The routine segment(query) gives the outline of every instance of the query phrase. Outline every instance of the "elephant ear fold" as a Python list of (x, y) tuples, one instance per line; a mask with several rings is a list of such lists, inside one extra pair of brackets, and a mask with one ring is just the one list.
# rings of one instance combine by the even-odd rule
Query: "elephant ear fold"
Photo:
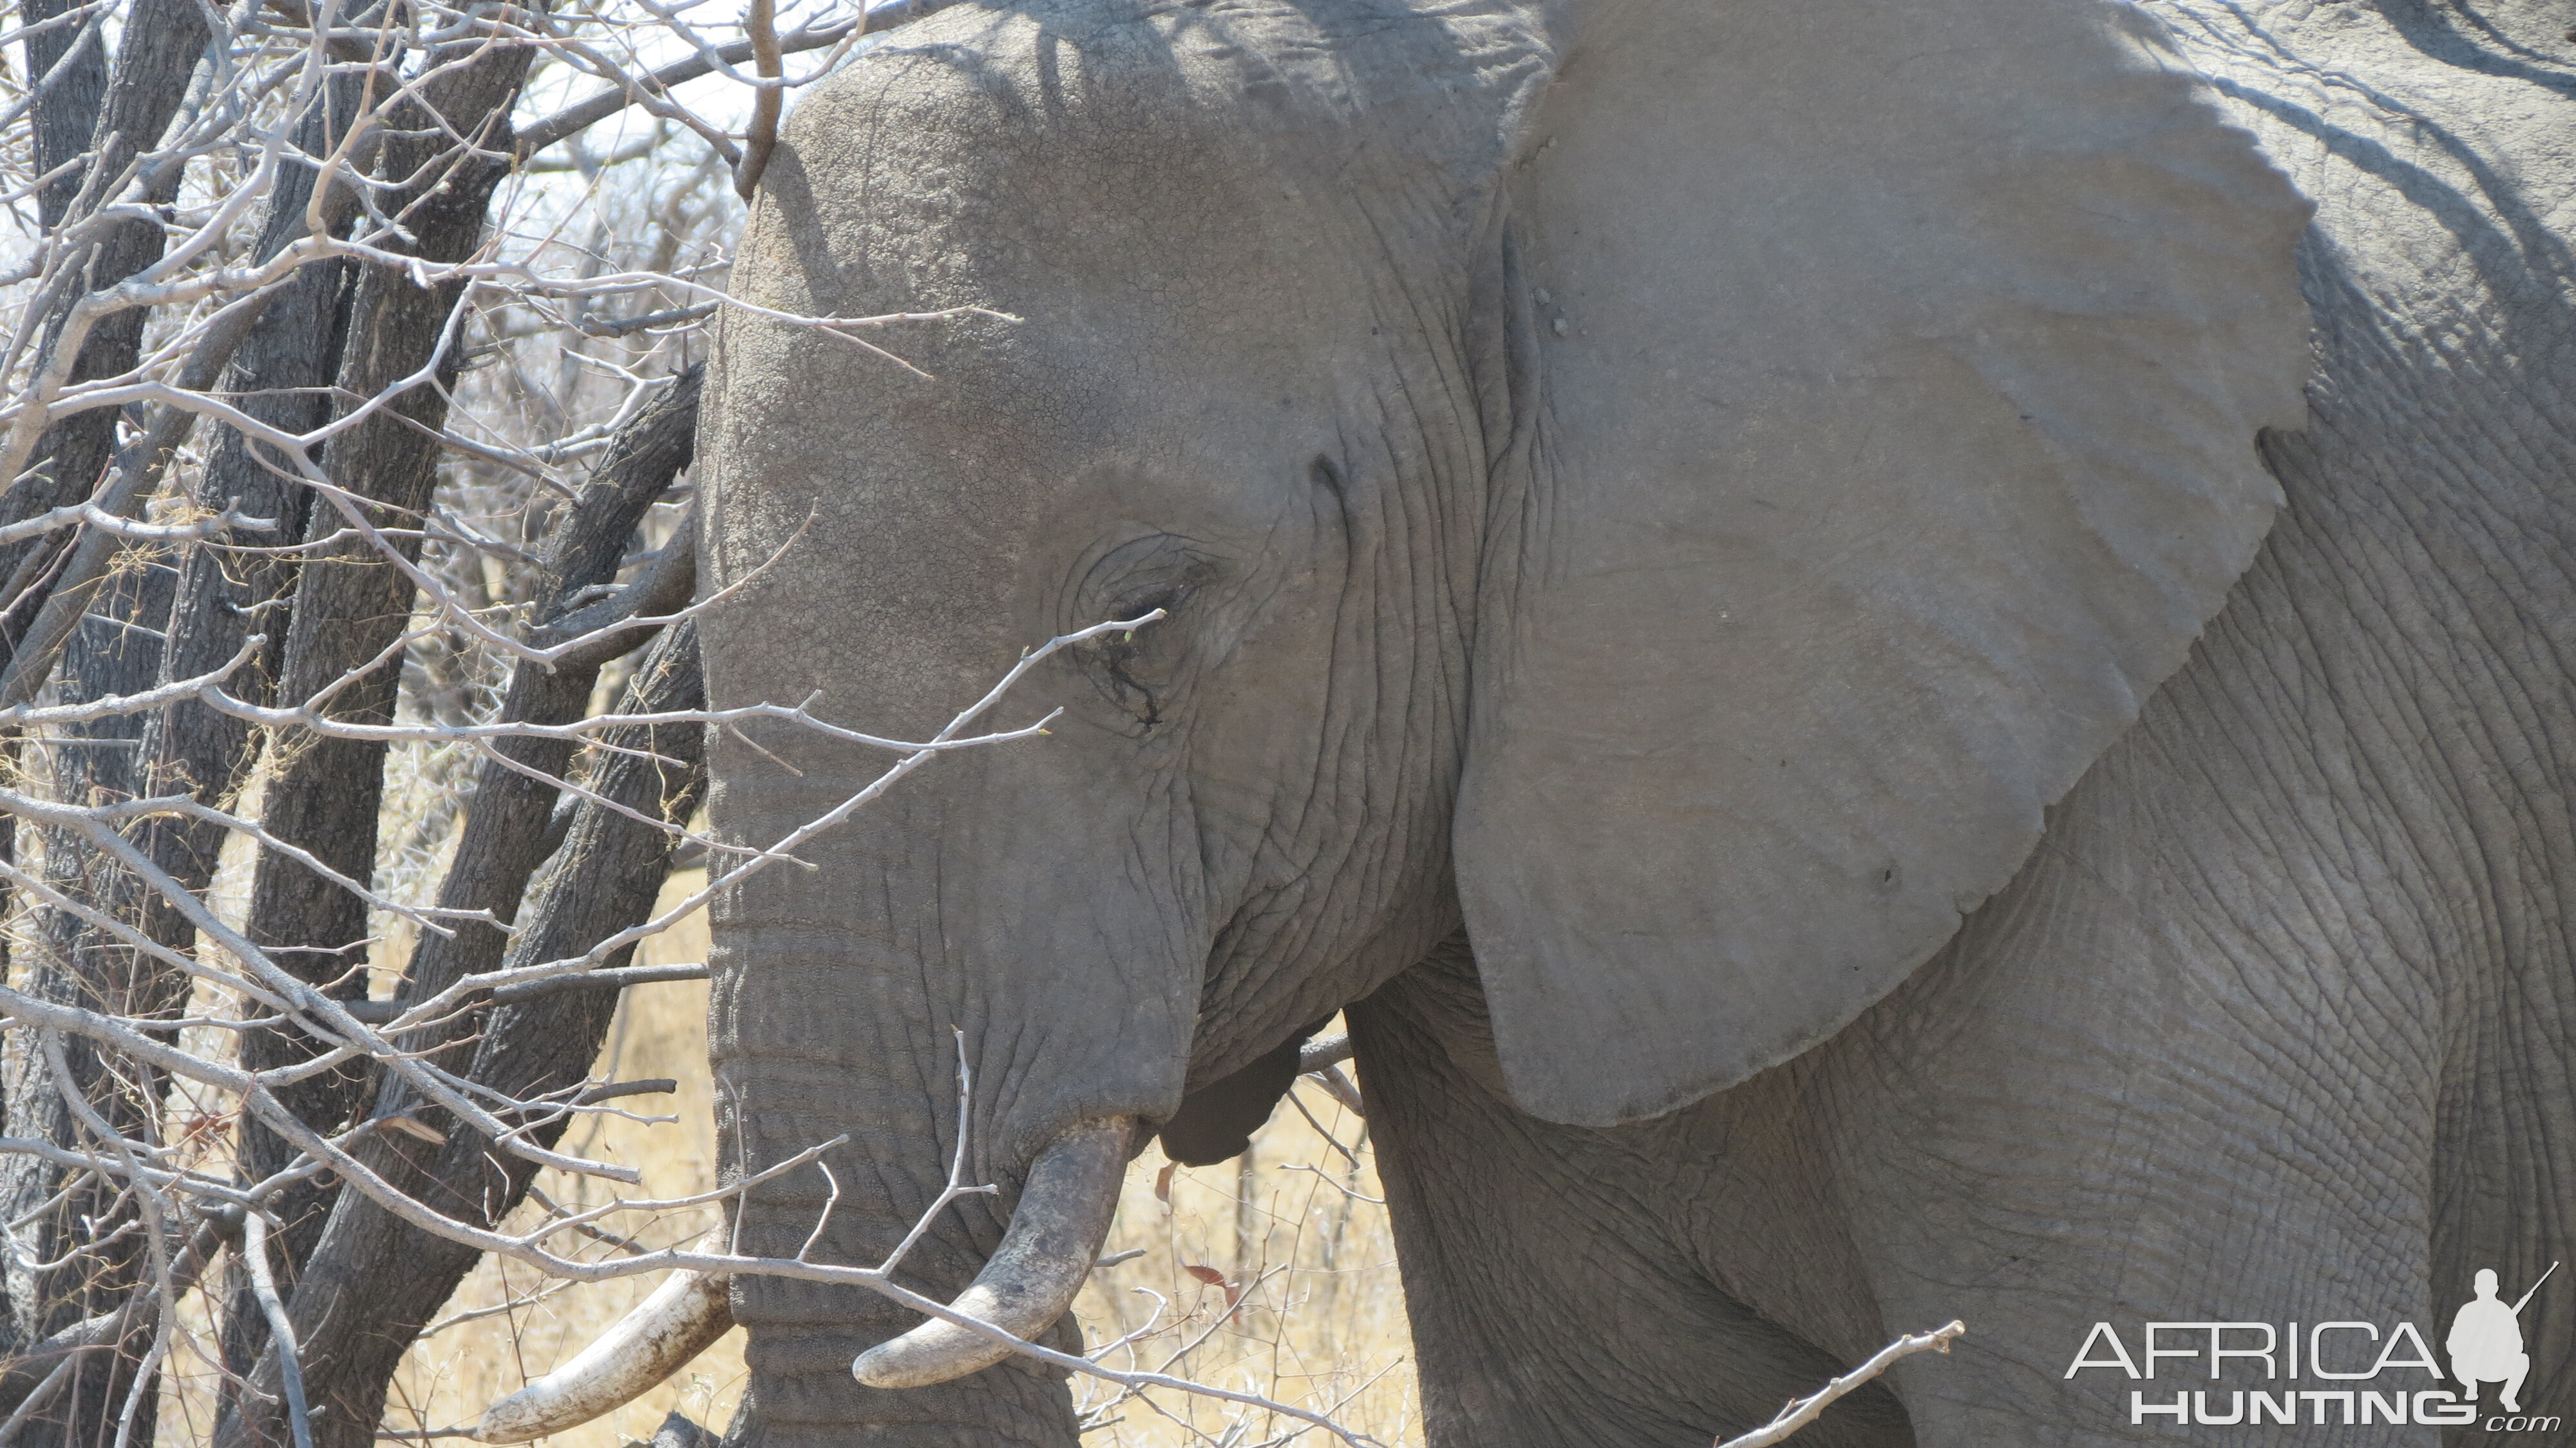
[(2303, 426), (2308, 327), (2293, 256), (2308, 211), (2132, 9), (2082, 0), (1732, 0), (1725, 4), (1626, 7), (1570, 42), (1509, 180), (1505, 286), (1518, 310), (1510, 437), (1485, 555), (1468, 760), (1455, 828), (1457, 876), (1507, 1085), (1523, 1109), (1558, 1122), (1602, 1126), (1662, 1113), (1798, 1054), (1891, 990), (2018, 870), (2056, 802), (2177, 667), (2256, 550), (2280, 497), (2255, 451), (2260, 430)]

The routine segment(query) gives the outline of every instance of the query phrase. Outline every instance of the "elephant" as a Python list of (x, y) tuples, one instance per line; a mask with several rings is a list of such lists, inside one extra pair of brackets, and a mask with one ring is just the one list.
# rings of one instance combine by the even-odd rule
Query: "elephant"
[[(1299, 1041), (1345, 1011), (1390, 1201), (1431, 1445), (1693, 1444), (1749, 1428), (1902, 1332), (1964, 1319), (1956, 1352), (1908, 1358), (1805, 1430), (1815, 1445), (2436, 1440), (2462, 1400), (2393, 1344), (2438, 1335), (2479, 1267), (2525, 1283), (2576, 1244), (2573, 761), (2576, 757), (2576, 265), (2558, 228), (2576, 192), (2568, 17), (2538, 0), (1722, 0), (960, 0), (887, 37), (797, 105), (758, 188), (711, 358), (700, 555), (710, 704), (789, 701), (884, 736), (927, 738), (1033, 644), (1108, 620), (1133, 623), (1040, 660), (1005, 701), (1048, 737), (949, 753), (715, 902), (710, 1043), (734, 1178), (846, 1133), (817, 1171), (762, 1181), (735, 1208), (741, 1252), (873, 1264), (939, 1196), (953, 1151), (1000, 1191), (941, 1211), (901, 1269), (907, 1283), (1060, 1349), (1126, 1161), (1159, 1132), (1190, 1160), (1234, 1150), (1294, 1075)], [(748, 1329), (749, 1390), (728, 1442), (1065, 1446), (1075, 1433), (1062, 1373), (858, 1289), (739, 1274), (722, 1305)], [(779, 721), (711, 741), (717, 837), (761, 849), (874, 779), (883, 755)], [(2524, 1315), (2530, 1409), (2575, 1408), (2576, 1316), (2551, 1286)], [(2246, 1386), (2327, 1390), (2213, 1433)], [(923, 315), (862, 332), (798, 319)]]

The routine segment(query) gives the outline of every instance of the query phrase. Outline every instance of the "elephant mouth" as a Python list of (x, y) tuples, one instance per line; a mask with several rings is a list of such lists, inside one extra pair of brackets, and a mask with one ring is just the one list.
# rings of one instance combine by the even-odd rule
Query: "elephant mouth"
[[(1120, 1116), (1081, 1121), (1055, 1138), (1034, 1160), (1004, 1239), (972, 1283), (951, 1302), (949, 1310), (1023, 1342), (1034, 1340), (1063, 1316), (1086, 1279), (1114, 1217), (1137, 1120)], [(481, 1443), (516, 1443), (567, 1430), (619, 1408), (677, 1373), (734, 1325), (723, 1276), (680, 1273), (563, 1367), (487, 1409), (472, 1434)], [(859, 1383), (881, 1389), (918, 1388), (953, 1380), (997, 1363), (1014, 1352), (1013, 1344), (986, 1332), (936, 1317), (858, 1356), (851, 1368)]]

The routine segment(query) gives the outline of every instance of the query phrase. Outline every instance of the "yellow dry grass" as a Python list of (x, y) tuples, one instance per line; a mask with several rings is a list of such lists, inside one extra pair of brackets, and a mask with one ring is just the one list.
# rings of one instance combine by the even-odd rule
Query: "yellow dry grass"
[[(406, 1358), (387, 1400), (385, 1428), (420, 1429), (470, 1423), (484, 1408), (567, 1359), (659, 1285), (652, 1276), (576, 1285), (547, 1282), (531, 1268), (487, 1257), (466, 1280)], [(714, 1185), (717, 1147), (705, 1053), (706, 984), (655, 984), (627, 991), (594, 1074), (621, 1081), (669, 1076), (679, 1083), (673, 1096), (629, 1098), (632, 1116), (602, 1115), (566, 1134), (565, 1149), (637, 1168), (644, 1181), (625, 1195), (665, 1199), (700, 1193)], [(550, 1441), (566, 1448), (608, 1448), (646, 1437), (674, 1407), (721, 1430), (742, 1388), (741, 1334), (737, 1330), (675, 1378), (615, 1414)], [(645, 1245), (661, 1246), (717, 1225), (712, 1212), (670, 1214), (651, 1221), (630, 1213), (611, 1216), (598, 1225), (613, 1238), (636, 1233)], [(706, 935), (702, 917), (692, 917), (644, 946), (638, 963), (675, 963), (705, 959)], [(557, 1203), (575, 1209), (604, 1202), (612, 1184), (550, 1172), (540, 1175), (536, 1189)], [(666, 903), (704, 882), (694, 873), (674, 881)], [(514, 1225), (533, 1225), (538, 1211), (530, 1205)]]
[[(1143, 1255), (1096, 1272), (1075, 1307), (1090, 1344), (1133, 1336), (1110, 1360), (1316, 1409), (1395, 1448), (1421, 1443), (1410, 1344), (1389, 1232), (1363, 1124), (1308, 1082), (1296, 1093), (1314, 1120), (1284, 1104), (1241, 1163), (1173, 1170), (1154, 1148), (1133, 1164), (1107, 1250)], [(461, 1286), (436, 1329), (412, 1348), (388, 1398), (387, 1429), (421, 1429), (468, 1423), (485, 1406), (568, 1358), (657, 1285), (653, 1278), (566, 1287), (540, 1281), (531, 1270), (487, 1259)], [(655, 1123), (609, 1115), (567, 1137), (571, 1148), (639, 1168), (645, 1194), (668, 1199), (712, 1186), (717, 1153), (705, 1059), (705, 985), (653, 984), (628, 991), (596, 1072), (611, 1079), (676, 1078), (676, 1096), (625, 1101), (678, 1120)], [(1074, 1385), (1092, 1423), (1086, 1442), (1128, 1448), (1215, 1444), (1246, 1448), (1289, 1434), (1298, 1423), (1237, 1405), (1162, 1392), (1123, 1401), (1095, 1379)], [(649, 1435), (674, 1407), (719, 1431), (729, 1419), (745, 1382), (738, 1329), (677, 1378), (605, 1419), (548, 1440), (557, 1448), (614, 1448)], [(603, 1220), (603, 1230), (659, 1245), (715, 1225), (709, 1213), (655, 1222)], [(704, 924), (694, 918), (646, 947), (651, 963), (704, 959)], [(538, 1189), (565, 1206), (603, 1201), (602, 1183), (545, 1174)], [(666, 899), (677, 899), (702, 881), (695, 873), (676, 878)]]
[[(1175, 1168), (1152, 1148), (1132, 1166), (1104, 1255), (1142, 1249), (1142, 1257), (1096, 1270), (1075, 1306), (1089, 1344), (1135, 1337), (1107, 1357), (1111, 1366), (1159, 1371), (1320, 1411), (1393, 1447), (1421, 1443), (1419, 1406), (1393, 1246), (1363, 1123), (1303, 1080), (1241, 1159), (1209, 1168)], [(1153, 1402), (1123, 1401), (1097, 1380), (1075, 1385), (1093, 1428), (1087, 1441), (1136, 1448), (1215, 1442), (1249, 1445), (1271, 1441), (1300, 1426), (1293, 1420), (1213, 1399), (1157, 1394)]]

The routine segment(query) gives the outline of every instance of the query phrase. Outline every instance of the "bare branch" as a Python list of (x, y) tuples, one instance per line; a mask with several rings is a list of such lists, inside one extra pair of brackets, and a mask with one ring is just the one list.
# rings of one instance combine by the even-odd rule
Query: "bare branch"
[(1936, 1330), (1898, 1338), (1848, 1374), (1836, 1377), (1814, 1395), (1789, 1402), (1771, 1422), (1751, 1432), (1718, 1442), (1714, 1448), (1770, 1448), (1816, 1420), (1830, 1404), (1875, 1378), (1900, 1359), (1928, 1350), (1947, 1354), (1952, 1342), (1967, 1331), (1963, 1322), (1954, 1321)]
[[(754, 109), (734, 183), (736, 191), (746, 202), (752, 199), (776, 143), (783, 93), (771, 87), (755, 92)], [(782, 53), (774, 32), (774, 0), (750, 0), (744, 25), (756, 60), (758, 73), (764, 79), (777, 79), (783, 75)]]
[[(606, 90), (517, 131), (517, 154), (524, 156), (562, 142), (647, 95), (658, 96), (683, 83), (714, 72), (722, 65), (755, 58), (756, 47), (748, 40), (719, 47), (631, 78), (625, 87)], [(777, 47), (781, 55), (840, 45), (860, 35), (882, 31), (936, 7), (937, 0), (877, 0), (867, 6), (858, 24), (800, 30), (778, 40)]]

